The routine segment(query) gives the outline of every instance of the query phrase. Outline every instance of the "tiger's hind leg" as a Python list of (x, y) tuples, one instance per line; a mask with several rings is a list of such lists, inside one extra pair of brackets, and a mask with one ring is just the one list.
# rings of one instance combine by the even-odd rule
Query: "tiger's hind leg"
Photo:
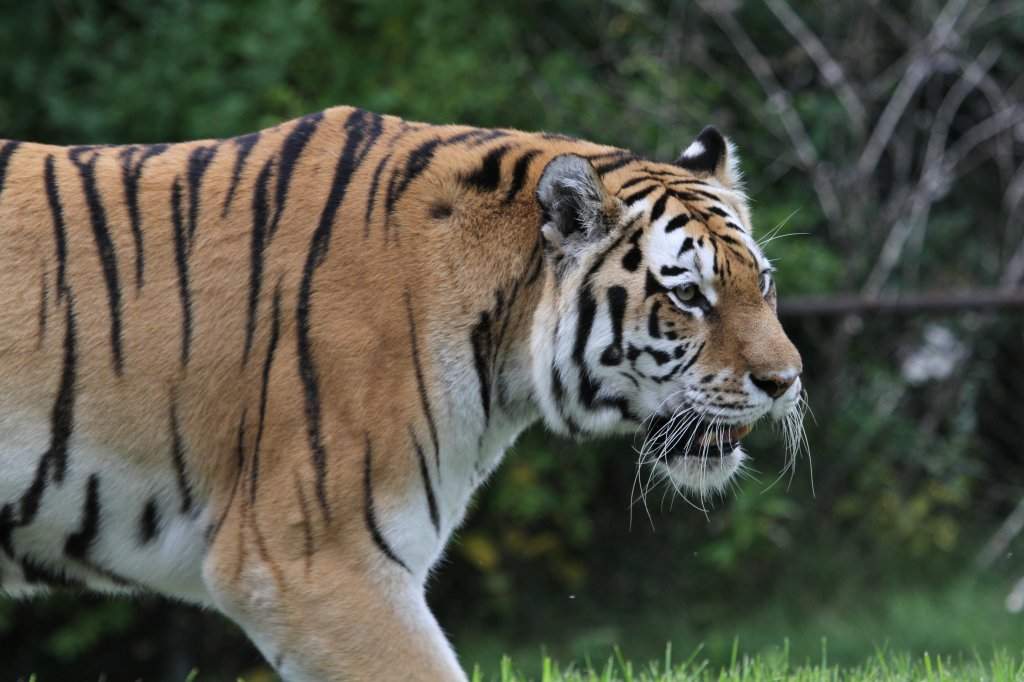
[(286, 682), (384, 680), (463, 681), (467, 679), (425, 600), (423, 582), (399, 564), (380, 553), (367, 535), (358, 513), (343, 514), (340, 508), (334, 510), (332, 522), (326, 521), (294, 473), (286, 485), (262, 485), (258, 509), (240, 489), (215, 531), (204, 565), (204, 578), (218, 608), (241, 626)]

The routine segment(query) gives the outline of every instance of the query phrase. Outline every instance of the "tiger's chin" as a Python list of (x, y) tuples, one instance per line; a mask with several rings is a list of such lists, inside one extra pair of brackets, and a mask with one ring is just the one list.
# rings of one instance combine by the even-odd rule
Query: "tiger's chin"
[[(750, 432), (752, 425), (712, 427), (699, 422), (681, 430), (674, 430), (668, 437), (662, 436), (662, 450), (656, 464), (661, 473), (679, 493), (695, 495), (703, 499), (709, 495), (721, 491), (740, 470), (746, 456), (739, 441)], [(654, 429), (664, 425), (663, 420), (655, 420)]]
[(737, 445), (728, 452), (714, 452), (714, 448), (706, 454), (688, 454), (680, 456), (671, 456), (658, 464), (668, 481), (682, 494), (693, 494), (701, 498), (722, 491), (728, 482), (739, 472), (746, 457), (740, 446)]

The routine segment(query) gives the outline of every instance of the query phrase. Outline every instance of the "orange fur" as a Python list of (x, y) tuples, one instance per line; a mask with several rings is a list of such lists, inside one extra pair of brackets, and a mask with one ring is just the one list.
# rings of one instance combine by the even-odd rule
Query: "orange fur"
[[(209, 140), (152, 147), (65, 148), (27, 143), (9, 147), (0, 172), (0, 435), (15, 433), (15, 423), (38, 423), (36, 455), (23, 462), (43, 483), (39, 516), (25, 515), (31, 490), (9, 500), (0, 522), (0, 590), (20, 562), (28, 581), (27, 536), (64, 485), (42, 453), (54, 451), (69, 359), (68, 340), (74, 341), (66, 480), (96, 475), (100, 520), (121, 472), (165, 486), (155, 501), (157, 541), (177, 514), (203, 521), (203, 578), (211, 602), (242, 625), (287, 679), (461, 679), (462, 673), (424, 603), (423, 582), (449, 534), (460, 523), (468, 497), (496, 463), (506, 442), (537, 414), (529, 378), (537, 307), (558, 288), (551, 245), (544, 242), (536, 188), (549, 161), (566, 153), (591, 158), (594, 167), (623, 161), (600, 174), (608, 223), (619, 223), (625, 184), (653, 172), (685, 179), (700, 176), (675, 166), (648, 162), (613, 148), (542, 134), (417, 124), (338, 107), (262, 131), (257, 139)], [(705, 371), (737, 366), (766, 376), (800, 363), (758, 287), (757, 275), (737, 264), (722, 281), (722, 323), (709, 332)], [(91, 584), (100, 573), (101, 539), (92, 539), (88, 554), (46, 571)], [(626, 325), (646, 326), (650, 308), (640, 276), (629, 281)], [(681, 313), (663, 312), (682, 337), (706, 322)], [(413, 515), (438, 548), (420, 549), (403, 524)], [(483, 459), (456, 463), (465, 441), (478, 439)], [(464, 486), (445, 488), (455, 470), (470, 472)], [(713, 235), (727, 230), (717, 216), (699, 228)], [(594, 286), (615, 286), (616, 274), (597, 273)], [(147, 588), (145, 577), (131, 574), (122, 586)], [(724, 167), (708, 182), (728, 191)], [(75, 528), (53, 522), (58, 543)], [(425, 497), (424, 477), (438, 489), (433, 503)], [(688, 211), (689, 203), (671, 198), (670, 211)], [(734, 197), (733, 208), (747, 222), (745, 203)], [(82, 527), (88, 537), (89, 500), (85, 500)], [(488, 402), (466, 410), (466, 395)], [(58, 254), (60, 220), (67, 247)]]

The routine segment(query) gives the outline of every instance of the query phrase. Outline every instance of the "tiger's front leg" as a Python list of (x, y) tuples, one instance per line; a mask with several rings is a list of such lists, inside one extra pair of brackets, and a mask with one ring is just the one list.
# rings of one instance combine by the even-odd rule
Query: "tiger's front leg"
[(314, 485), (294, 470), (278, 474), (265, 466), (259, 477), (259, 494), (250, 493), (250, 476), (241, 474), (233, 492), (217, 506), (223, 510), (211, 532), (213, 537), (204, 565), (204, 578), (218, 608), (240, 625), (286, 682), (389, 680), (457, 681), (467, 679), (450, 646), (425, 601), (423, 578), (381, 552), (366, 528), (364, 499), (352, 490), (332, 507), (329, 521), (316, 503)]

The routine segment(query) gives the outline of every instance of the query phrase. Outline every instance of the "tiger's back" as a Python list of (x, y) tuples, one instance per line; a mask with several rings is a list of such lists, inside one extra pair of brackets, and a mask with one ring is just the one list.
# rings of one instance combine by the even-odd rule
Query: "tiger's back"
[[(11, 590), (32, 582), (85, 583), (107, 587), (151, 586), (187, 598), (207, 600), (196, 567), (205, 540), (222, 521), (210, 504), (212, 491), (230, 489), (255, 500), (260, 492), (260, 473), (276, 464), (252, 459), (272, 451), (281, 430), (296, 430), (306, 441), (317, 394), (330, 390), (337, 409), (351, 415), (355, 431), (370, 430), (378, 415), (402, 410), (402, 393), (419, 392), (404, 378), (409, 373), (407, 304), (427, 290), (443, 290), (445, 275), (466, 282), (465, 272), (438, 272), (436, 266), (451, 250), (450, 235), (433, 234), (397, 206), (420, 167), (402, 146), (419, 146), (409, 123), (347, 109), (336, 109), (232, 140), (145, 146), (60, 147), (3, 142), (0, 272), (0, 351), (5, 369), (0, 377), (2, 542), (0, 585)], [(334, 367), (343, 387), (309, 386), (315, 345), (345, 346)], [(330, 508), (320, 466), (314, 461), (288, 489), (300, 488), (310, 510)], [(319, 330), (310, 312), (321, 278), (332, 280), (331, 312), (331, 322)], [(514, 133), (462, 128), (441, 129), (449, 137), (466, 136), (468, 144)], [(414, 206), (425, 222), (442, 223), (449, 205)], [(464, 258), (452, 258), (449, 268), (485, 270)], [(328, 250), (341, 267), (319, 270)], [(464, 284), (457, 289), (468, 307), (477, 303)], [(473, 241), (494, 242), (497, 235), (474, 234)], [(511, 252), (518, 251), (514, 235), (504, 234)], [(125, 552), (126, 540), (140, 556), (134, 561)]]
[[(463, 673), (426, 605), (422, 586), (477, 488), (521, 429), (542, 415), (552, 427), (575, 435), (630, 428), (666, 403), (671, 381), (702, 379), (719, 396), (737, 396), (752, 384), (719, 368), (735, 362), (777, 395), (731, 403), (737, 424), (792, 404), (799, 358), (777, 326), (762, 279), (765, 262), (751, 239), (744, 198), (728, 187), (724, 142), (712, 136), (680, 167), (647, 162), (628, 152), (555, 135), (412, 123), (355, 109), (338, 107), (239, 138), (146, 146), (61, 147), (0, 141), (0, 465), (0, 591), (17, 594), (54, 586), (153, 591), (216, 607), (238, 622), (286, 679), (380, 679), (390, 673), (383, 642), (421, 679), (460, 679)], [(722, 282), (718, 301), (752, 295), (761, 307), (736, 306), (759, 330), (758, 344), (776, 343), (781, 356), (730, 349), (738, 327), (709, 328), (725, 343), (702, 355), (703, 314), (674, 311), (672, 276), (712, 266)], [(656, 264), (657, 258), (688, 259), (690, 266)]]

